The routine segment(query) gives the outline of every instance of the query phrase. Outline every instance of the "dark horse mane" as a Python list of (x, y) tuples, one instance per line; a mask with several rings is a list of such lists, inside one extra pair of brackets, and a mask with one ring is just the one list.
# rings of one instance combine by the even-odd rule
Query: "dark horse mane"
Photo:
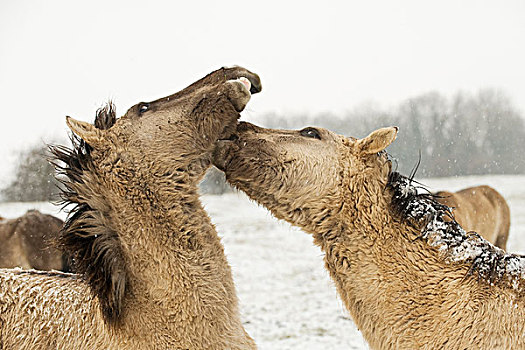
[[(61, 146), (50, 146), (53, 157), (52, 162), (56, 166), (58, 180), (61, 184), (61, 202), (64, 207), (71, 206), (68, 217), (57, 239), (58, 246), (69, 257), (74, 271), (80, 274), (86, 280), (94, 294), (98, 297), (104, 318), (108, 323), (113, 324), (117, 322), (121, 315), (122, 301), (127, 289), (127, 275), (123, 252), (117, 232), (111, 228), (107, 218), (107, 212), (102, 204), (95, 209), (90, 205), (97, 196), (101, 197), (101, 194), (88, 193), (88, 198), (84, 197), (85, 193), (79, 193), (79, 189), (85, 188), (86, 174), (93, 172), (92, 147), (72, 133), (71, 138), (72, 148)], [(101, 130), (109, 129), (116, 121), (115, 105), (111, 102), (97, 111), (94, 125)]]
[(443, 254), (446, 260), (451, 263), (466, 263), (470, 265), (469, 271), (465, 277), (477, 273), (479, 280), (493, 285), (497, 283), (512, 288), (520, 293), (525, 287), (525, 257), (520, 255), (507, 253), (503, 250), (496, 247), (474, 232), (466, 232), (454, 219), (450, 208), (437, 202), (434, 195), (426, 191), (418, 191), (425, 187), (414, 185), (413, 174), (410, 178), (395, 172), (390, 172), (387, 186), (392, 192), (391, 210), (405, 222), (418, 230), (421, 234), (416, 238), (423, 240)]

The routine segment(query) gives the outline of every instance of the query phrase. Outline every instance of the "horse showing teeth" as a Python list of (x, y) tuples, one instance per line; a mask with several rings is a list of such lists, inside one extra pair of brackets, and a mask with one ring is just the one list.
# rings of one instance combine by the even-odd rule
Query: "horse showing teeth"
[(66, 122), (73, 133), (71, 148), (58, 146), (53, 148), (63, 184), (63, 200), (74, 207), (60, 233), (59, 244), (71, 257), (78, 275), (15, 269), (0, 269), (0, 349), (230, 349), (235, 350), (256, 349), (255, 343), (245, 330), (241, 321), (231, 270), (224, 253), (224, 248), (210, 219), (200, 203), (197, 185), (210, 165), (211, 152), (216, 141), (234, 133), (241, 112), (251, 98), (250, 90), (261, 90), (261, 84), (257, 75), (241, 67), (218, 69), (178, 93), (147, 103), (141, 102), (130, 108), (123, 117), (117, 119), (112, 104), (98, 111), (94, 125), (67, 117)]

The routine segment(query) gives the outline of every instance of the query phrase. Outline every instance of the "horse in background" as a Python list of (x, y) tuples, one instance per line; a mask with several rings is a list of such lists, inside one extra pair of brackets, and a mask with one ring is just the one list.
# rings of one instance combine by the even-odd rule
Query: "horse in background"
[(505, 250), (510, 227), (510, 210), (508, 205), (503, 196), (490, 186), (483, 185), (481, 186), (469, 187), (456, 192), (442, 191), (435, 193), (435, 197), (438, 202), (453, 209), (453, 214), (456, 221), (468, 232), (472, 231), (480, 234), (487, 240), (499, 248)]
[(7, 268), (20, 267), (24, 269), (49, 270), (58, 270), (67, 272), (70, 270), (67, 260), (61, 252), (53, 246), (52, 242), (55, 240), (64, 222), (60, 219), (48, 214), (44, 214), (36, 210), (29, 210), (23, 215), (17, 218), (11, 219), (5, 219), (0, 217), (0, 267)]

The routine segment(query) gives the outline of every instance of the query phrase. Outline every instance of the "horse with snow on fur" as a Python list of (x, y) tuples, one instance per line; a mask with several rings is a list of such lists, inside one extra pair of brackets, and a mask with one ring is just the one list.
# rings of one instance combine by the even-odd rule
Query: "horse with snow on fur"
[(525, 349), (525, 258), (504, 252), (476, 234), (467, 234), (452, 218), (449, 208), (436, 202), (432, 195), (419, 192), (411, 180), (393, 171), (385, 149), (396, 137), (398, 129), (394, 127), (379, 129), (362, 139), (348, 138), (321, 128), (306, 128), (298, 131), (266, 129), (242, 121), (237, 128), (237, 135), (229, 140), (219, 141), (214, 156), (214, 164), (224, 171), (229, 182), (268, 209), (279, 219), (283, 219), (313, 235), (314, 242), (325, 254), (325, 265), (345, 306), (372, 349)]

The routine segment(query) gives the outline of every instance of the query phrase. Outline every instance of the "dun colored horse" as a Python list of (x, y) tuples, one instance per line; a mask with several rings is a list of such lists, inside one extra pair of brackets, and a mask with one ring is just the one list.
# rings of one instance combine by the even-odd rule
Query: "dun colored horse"
[(440, 191), (435, 194), (438, 202), (452, 208), (455, 220), (467, 231), (473, 231), (478, 233), (491, 243), (500, 248), (505, 250), (510, 227), (510, 208), (501, 194), (491, 187), (484, 185), (474, 187), (466, 188), (457, 192)]
[(59, 232), (63, 225), (63, 221), (58, 218), (47, 214), (43, 214), (36, 210), (29, 210), (26, 214), (14, 219), (4, 219), (0, 220), (0, 267), (5, 268), (20, 267), (26, 269), (70, 271), (62, 252), (53, 247), (52, 241), (57, 239)]
[(452, 219), (449, 208), (435, 201), (432, 195), (419, 193), (411, 180), (393, 171), (389, 158), (384, 150), (397, 136), (397, 127), (379, 129), (362, 139), (348, 138), (321, 128), (306, 128), (298, 131), (266, 129), (240, 122), (236, 137), (218, 142), (214, 158), (215, 165), (225, 171), (227, 180), (254, 200), (268, 208), (277, 218), (283, 219), (313, 235), (314, 242), (325, 254), (325, 265), (345, 306), (372, 349), (525, 349), (525, 258), (504, 252), (476, 234), (466, 232)]
[(98, 112), (94, 125), (67, 117), (67, 124), (75, 135), (72, 148), (58, 147), (53, 150), (62, 176), (64, 200), (74, 207), (60, 234), (59, 243), (72, 258), (75, 274), (0, 269), (0, 348), (12, 349), (256, 349), (255, 343), (245, 330), (241, 321), (232, 274), (219, 237), (199, 199), (198, 184), (211, 164), (212, 151), (218, 139), (229, 138), (234, 131), (240, 114), (254, 93), (262, 89), (258, 76), (240, 67), (218, 69), (178, 93), (150, 102), (141, 102), (130, 108), (125, 115), (117, 120), (112, 104)]

